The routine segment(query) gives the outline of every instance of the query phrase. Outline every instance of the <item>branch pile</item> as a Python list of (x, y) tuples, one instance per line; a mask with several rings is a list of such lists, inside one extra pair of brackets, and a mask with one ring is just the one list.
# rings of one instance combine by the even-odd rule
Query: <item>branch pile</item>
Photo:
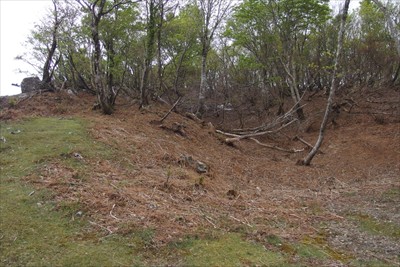
[(273, 145), (262, 143), (254, 137), (258, 137), (267, 135), (277, 133), (299, 120), (295, 118), (294, 113), (298, 108), (302, 108), (303, 106), (295, 108), (297, 106), (293, 106), (288, 112), (281, 116), (277, 118), (273, 121), (254, 128), (240, 129), (234, 129), (230, 132), (225, 132), (220, 130), (216, 130), (217, 133), (230, 137), (224, 140), (225, 143), (229, 145), (233, 145), (234, 143), (243, 139), (247, 139), (251, 140), (255, 142), (259, 145), (265, 147), (281, 151), (291, 153), (295, 153), (304, 151), (304, 149), (288, 149), (282, 148), (276, 145)]

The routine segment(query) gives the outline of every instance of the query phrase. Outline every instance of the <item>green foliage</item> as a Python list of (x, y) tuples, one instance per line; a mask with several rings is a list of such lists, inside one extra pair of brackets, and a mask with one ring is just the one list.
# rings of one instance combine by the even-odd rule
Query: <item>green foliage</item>
[(198, 37), (201, 30), (199, 9), (195, 5), (189, 4), (181, 9), (178, 15), (169, 14), (164, 24), (164, 28), (162, 30), (164, 55), (163, 56), (165, 69), (164, 70), (164, 81), (170, 88), (174, 88), (183, 93), (183, 83), (191, 83), (191, 79), (195, 76), (200, 64), (200, 58), (199, 53), (200, 49), (200, 45), (198, 41)]
[(360, 9), (359, 13), (361, 21), (361, 31), (363, 35), (362, 39), (369, 40), (367, 39), (378, 40), (382, 40), (382, 38), (389, 40), (390, 36), (385, 28), (385, 19), (384, 15), (378, 8), (371, 0), (363, 0), (360, 4)]

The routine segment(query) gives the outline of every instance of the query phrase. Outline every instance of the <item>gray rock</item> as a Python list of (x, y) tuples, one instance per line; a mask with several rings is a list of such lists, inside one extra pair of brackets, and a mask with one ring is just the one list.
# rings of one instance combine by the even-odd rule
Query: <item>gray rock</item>
[(22, 93), (26, 93), (38, 91), (41, 89), (41, 80), (37, 77), (26, 77), (28, 78), (24, 78), (21, 83), (21, 91)]
[(208, 171), (208, 167), (205, 163), (198, 161), (196, 163), (196, 171), (199, 173), (207, 173)]

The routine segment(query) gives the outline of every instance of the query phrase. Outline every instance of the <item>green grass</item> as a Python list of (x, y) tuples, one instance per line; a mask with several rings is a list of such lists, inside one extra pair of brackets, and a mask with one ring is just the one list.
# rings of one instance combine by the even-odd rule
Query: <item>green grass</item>
[(285, 258), (279, 253), (269, 251), (259, 244), (244, 241), (238, 233), (231, 233), (222, 235), (214, 239), (188, 239), (177, 245), (181, 251), (186, 251), (187, 254), (183, 265), (188, 266), (267, 266), (284, 266), (285, 262)]
[(94, 141), (89, 138), (83, 121), (74, 119), (40, 118), (36, 118), (16, 124), (10, 124), (0, 123), (0, 135), (6, 138), (7, 142), (0, 144), (0, 150), (3, 156), (0, 159), (1, 173), (2, 177), (21, 177), (30, 173), (48, 161), (58, 158), (69, 159), (69, 163), (73, 164), (75, 168), (80, 162), (65, 156), (71, 153), (78, 153), (85, 157), (91, 158), (98, 157), (104, 157), (110, 154), (104, 146)]
[(368, 215), (362, 214), (355, 214), (357, 215), (352, 215), (351, 218), (352, 219), (357, 222), (362, 230), (367, 232), (373, 235), (379, 235), (388, 237), (394, 239), (400, 239), (400, 226), (394, 223), (390, 222), (381, 221), (374, 218)]
[(42, 165), (54, 160), (62, 160), (64, 164), (78, 168), (84, 168), (84, 163), (69, 157), (62, 157), (71, 153), (80, 153), (84, 158), (107, 157), (110, 152), (102, 145), (94, 142), (88, 137), (84, 122), (80, 120), (60, 120), (56, 118), (38, 118), (16, 123), (8, 124), (0, 123), (0, 135), (6, 138), (6, 143), (1, 143), (0, 148), (0, 184), (0, 266), (110, 266), (133, 265), (138, 259), (133, 249), (126, 245), (131, 242), (128, 237), (114, 236), (103, 238), (97, 234), (89, 231), (88, 222), (79, 219), (71, 221), (71, 216), (65, 216), (79, 208), (79, 203), (61, 203), (59, 211), (54, 211), (55, 205), (51, 200), (52, 192), (41, 190), (31, 194), (35, 189), (21, 181), (22, 177), (33, 172), (37, 172)]

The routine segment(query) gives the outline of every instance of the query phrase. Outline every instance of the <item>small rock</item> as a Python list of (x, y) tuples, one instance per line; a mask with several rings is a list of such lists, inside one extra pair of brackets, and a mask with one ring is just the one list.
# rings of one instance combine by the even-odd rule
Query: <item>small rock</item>
[(229, 199), (233, 199), (237, 197), (238, 196), (238, 192), (236, 190), (232, 189), (227, 191), (227, 195)]
[(180, 134), (182, 136), (186, 136), (186, 131), (185, 133), (184, 128), (186, 128), (186, 126), (182, 124), (175, 122), (172, 125), (172, 130), (176, 133)]
[(17, 134), (21, 133), (21, 130), (14, 130), (16, 131), (11, 131), (11, 134)]
[(208, 167), (205, 163), (198, 161), (196, 163), (196, 171), (199, 173), (207, 173), (208, 171)]
[(6, 143), (6, 138), (2, 136), (1, 135), (0, 140), (1, 142)]
[(256, 187), (256, 192), (257, 190), (256, 194), (257, 196), (261, 196), (261, 191), (262, 191), (260, 187)]
[(83, 158), (79, 153), (75, 153), (73, 154), (74, 158), (79, 159), (83, 159)]
[(192, 166), (194, 164), (194, 160), (192, 156), (187, 156), (182, 154), (179, 159), (178, 162), (181, 166)]
[(78, 211), (78, 213), (77, 211), (75, 215), (78, 217), (80, 217), (84, 214), (83, 213), (82, 211)]

